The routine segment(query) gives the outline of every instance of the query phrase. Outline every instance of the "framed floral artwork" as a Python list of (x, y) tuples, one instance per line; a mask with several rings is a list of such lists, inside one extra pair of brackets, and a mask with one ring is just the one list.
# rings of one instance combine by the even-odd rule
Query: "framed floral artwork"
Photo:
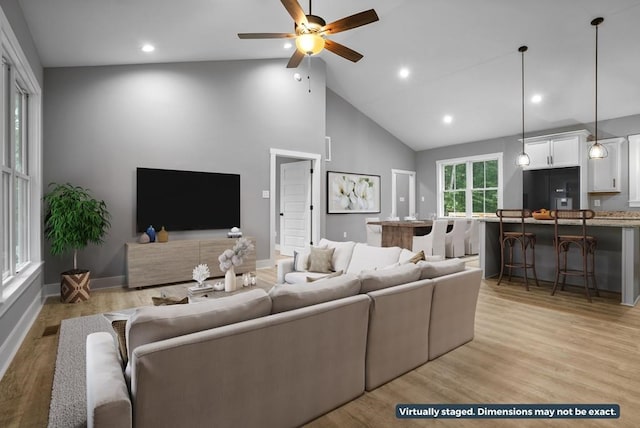
[(381, 192), (380, 187), (380, 176), (376, 175), (372, 175), (327, 171), (327, 213), (331, 214), (346, 213), (377, 213), (381, 212), (380, 203)]

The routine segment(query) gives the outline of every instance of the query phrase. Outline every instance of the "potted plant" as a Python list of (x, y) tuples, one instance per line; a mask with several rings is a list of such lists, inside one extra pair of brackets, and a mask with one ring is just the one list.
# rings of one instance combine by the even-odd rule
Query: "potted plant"
[(80, 270), (77, 266), (77, 251), (83, 249), (90, 243), (103, 244), (103, 238), (110, 226), (110, 215), (107, 211), (105, 201), (93, 199), (88, 189), (68, 184), (51, 183), (49, 186), (50, 190), (43, 198), (47, 206), (45, 218), (45, 237), (51, 242), (51, 255), (60, 255), (68, 251), (73, 250), (73, 269), (61, 273), (61, 300), (66, 303), (74, 303), (89, 299), (89, 292), (90, 272), (86, 270)]

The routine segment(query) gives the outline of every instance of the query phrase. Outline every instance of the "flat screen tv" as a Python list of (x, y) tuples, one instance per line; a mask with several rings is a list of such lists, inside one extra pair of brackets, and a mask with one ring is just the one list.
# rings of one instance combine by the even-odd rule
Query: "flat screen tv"
[(144, 232), (151, 224), (158, 231), (163, 225), (167, 231), (221, 229), (229, 229), (235, 226), (240, 227), (240, 175), (232, 174), (141, 168), (136, 168), (137, 183), (136, 232)]

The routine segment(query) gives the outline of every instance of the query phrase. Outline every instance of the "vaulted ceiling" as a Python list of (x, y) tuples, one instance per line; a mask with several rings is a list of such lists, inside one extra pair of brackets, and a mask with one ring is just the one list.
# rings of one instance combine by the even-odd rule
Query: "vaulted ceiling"
[[(606, 18), (599, 30), (599, 120), (640, 113), (640, 0), (315, 0), (312, 11), (329, 22), (374, 7), (381, 21), (335, 35), (331, 38), (365, 55), (362, 60), (354, 64), (324, 50), (320, 55), (327, 65), (327, 86), (412, 148), (419, 150), (520, 133), (521, 91), (519, 46), (528, 44), (529, 50), (525, 55), (527, 132), (592, 122), (594, 117), (595, 30), (589, 22), (598, 15)], [(214, 60), (282, 58), (283, 69), (293, 51), (284, 49), (282, 40), (239, 40), (237, 32), (292, 32), (292, 20), (279, 0), (19, 0), (44, 66), (49, 67)], [(139, 50), (144, 43), (152, 43), (157, 49), (149, 55)], [(399, 78), (399, 70), (405, 66), (410, 72), (406, 79)], [(536, 93), (543, 97), (536, 105), (528, 101)], [(444, 124), (443, 116), (452, 115), (452, 123)], [(302, 8), (308, 12), (309, 3), (302, 1)]]

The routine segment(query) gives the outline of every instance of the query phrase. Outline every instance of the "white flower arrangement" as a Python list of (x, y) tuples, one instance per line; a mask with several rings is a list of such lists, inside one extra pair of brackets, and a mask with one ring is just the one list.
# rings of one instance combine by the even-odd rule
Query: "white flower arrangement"
[(232, 249), (228, 249), (223, 252), (218, 258), (220, 263), (219, 267), (222, 272), (226, 272), (228, 270), (233, 266), (239, 266), (243, 263), (243, 259), (248, 253), (254, 249), (254, 245), (246, 238), (239, 238)]
[(373, 208), (374, 204), (374, 198), (375, 194), (373, 184), (369, 178), (365, 177), (361, 177), (356, 180), (343, 176), (333, 181), (333, 193), (336, 204), (342, 209), (351, 210), (360, 210)]
[(197, 282), (199, 286), (202, 286), (203, 282), (208, 278), (211, 276), (210, 271), (207, 264), (199, 264), (193, 269), (192, 276), (193, 280)]

